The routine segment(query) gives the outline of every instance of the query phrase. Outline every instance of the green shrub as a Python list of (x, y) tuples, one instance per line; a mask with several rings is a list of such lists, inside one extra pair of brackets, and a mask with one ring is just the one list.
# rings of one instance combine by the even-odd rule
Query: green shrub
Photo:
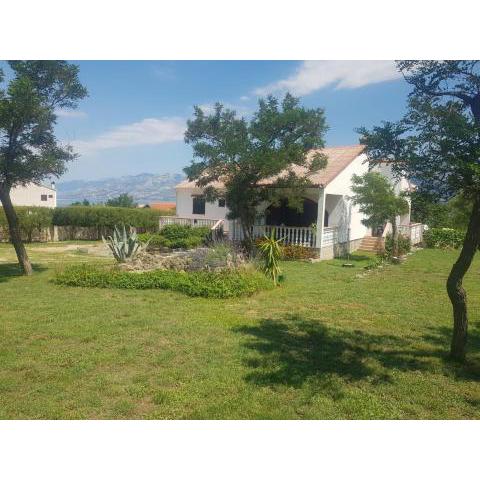
[(463, 243), (465, 235), (465, 232), (449, 228), (430, 228), (424, 232), (423, 237), (425, 245), (429, 248), (459, 248)]
[[(15, 207), (23, 239), (27, 241), (31, 241), (35, 233), (39, 233), (46, 228), (52, 226), (53, 209), (46, 207)], [(3, 208), (0, 208), (0, 227), (8, 236), (8, 223)]]
[[(411, 241), (409, 237), (403, 235), (399, 235), (398, 240), (398, 255), (404, 255), (411, 250)], [(393, 238), (391, 234), (388, 234), (385, 239), (385, 254), (388, 258), (392, 257), (393, 251)]]
[(83, 264), (70, 266), (57, 273), (54, 280), (56, 284), (69, 286), (84, 287), (135, 289), (167, 289), (181, 292), (193, 297), (197, 296), (208, 298), (226, 298), (250, 295), (271, 285), (258, 271), (248, 269), (231, 271), (211, 272), (180, 272), (172, 270), (158, 270), (139, 273), (125, 271), (94, 265)]
[(205, 243), (206, 239), (210, 232), (209, 227), (193, 227), (173, 224), (171, 225), (166, 225), (159, 233), (153, 234), (143, 234), (139, 235), (139, 240), (144, 243), (149, 242), (149, 249), (152, 250), (164, 247), (174, 249), (190, 249), (198, 247)]
[(263, 262), (263, 270), (266, 276), (271, 279), (276, 287), (279, 283), (281, 271), (279, 263), (282, 253), (281, 240), (277, 240), (275, 237), (275, 229), (272, 229), (269, 237), (265, 235), (261, 240), (258, 246)]
[(286, 245), (282, 247), (282, 260), (298, 260), (314, 258), (318, 255), (314, 248), (306, 247), (298, 245)]
[(53, 224), (60, 226), (109, 228), (113, 229), (115, 225), (130, 225), (138, 229), (143, 229), (147, 231), (156, 231), (158, 228), (158, 217), (166, 213), (155, 210), (135, 208), (112, 207), (100, 206), (71, 206), (69, 207), (59, 207), (54, 210), (53, 215)]

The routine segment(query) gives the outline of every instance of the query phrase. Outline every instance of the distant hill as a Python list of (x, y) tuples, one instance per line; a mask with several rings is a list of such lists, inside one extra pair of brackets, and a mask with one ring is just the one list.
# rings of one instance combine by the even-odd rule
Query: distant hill
[(180, 174), (167, 174), (159, 175), (143, 173), (138, 175), (126, 176), (114, 178), (108, 178), (97, 180), (76, 180), (57, 183), (57, 205), (62, 206), (69, 205), (74, 202), (86, 199), (94, 203), (102, 203), (110, 198), (115, 197), (123, 193), (127, 193), (133, 196), (136, 202), (143, 204), (162, 201), (175, 201), (175, 185), (184, 179), (184, 176)]

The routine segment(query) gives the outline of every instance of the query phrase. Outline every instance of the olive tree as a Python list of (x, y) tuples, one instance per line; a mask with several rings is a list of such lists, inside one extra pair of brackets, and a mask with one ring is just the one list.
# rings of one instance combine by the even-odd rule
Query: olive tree
[(417, 186), (418, 191), (443, 202), (460, 195), (470, 206), (468, 224), (462, 248), (449, 274), (446, 287), (453, 309), (453, 330), (450, 353), (452, 359), (464, 361), (466, 353), (468, 323), (467, 310), (467, 296), (462, 282), (480, 245), (480, 61), (398, 61), (396, 65), (412, 88), (409, 95), (407, 113), (399, 122), (386, 122), (370, 130), (360, 128), (361, 142), (367, 145), (367, 152), (374, 163), (389, 159), (397, 175), (407, 175)]
[[(259, 100), (258, 110), (249, 121), (217, 103), (212, 114), (206, 115), (200, 107), (195, 107), (194, 118), (188, 121), (185, 142), (193, 146), (194, 158), (191, 165), (185, 169), (188, 178), (204, 189), (205, 197), (210, 201), (224, 196), (229, 209), (229, 219), (239, 219), (245, 239), (251, 240), (251, 228), (254, 224), (257, 208), (265, 200), (278, 201), (278, 195), (288, 198), (290, 205), (296, 207), (299, 203), (299, 196), (305, 187), (309, 185), (308, 174), (326, 166), (326, 159), (320, 152), (307, 160), (308, 150), (324, 147), (324, 135), (327, 129), (324, 113), (322, 109), (306, 109), (300, 105), (299, 100), (288, 93), (281, 102), (273, 96)], [(223, 182), (224, 190), (216, 187), (216, 182)], [(291, 167), (304, 167), (297, 170)]]
[(15, 249), (19, 263), (24, 273), (28, 275), (32, 273), (32, 268), (22, 240), (18, 219), (9, 194), (14, 187), (26, 185), (32, 182), (40, 182), (50, 176), (58, 177), (66, 171), (66, 163), (76, 157), (71, 148), (60, 144), (55, 135), (54, 128), (56, 121), (55, 109), (64, 108), (75, 108), (78, 101), (87, 95), (87, 91), (78, 78), (78, 67), (63, 61), (9, 61), (9, 65), (13, 73), (13, 77), (6, 86), (2, 83), (3, 76), (0, 70), (0, 198), (8, 223), (10, 239)]

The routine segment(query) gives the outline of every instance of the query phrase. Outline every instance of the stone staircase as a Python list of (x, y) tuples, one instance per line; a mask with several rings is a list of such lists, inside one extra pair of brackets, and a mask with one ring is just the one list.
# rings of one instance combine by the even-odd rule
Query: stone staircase
[(380, 237), (366, 236), (362, 239), (360, 246), (357, 250), (372, 252), (381, 252), (384, 248), (384, 238)]

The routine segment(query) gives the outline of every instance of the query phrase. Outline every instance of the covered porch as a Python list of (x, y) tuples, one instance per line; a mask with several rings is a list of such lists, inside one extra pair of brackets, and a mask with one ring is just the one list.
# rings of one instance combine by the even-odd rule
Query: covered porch
[[(349, 207), (343, 195), (326, 194), (323, 189), (310, 189), (303, 198), (303, 208), (299, 210), (288, 205), (288, 201), (284, 198), (277, 205), (263, 205), (258, 214), (252, 233), (253, 238), (259, 238), (265, 235), (270, 236), (273, 230), (275, 238), (281, 239), (284, 244), (298, 245), (313, 248), (332, 247), (339, 243), (348, 241), (349, 219)], [(243, 240), (243, 232), (238, 222), (231, 222), (230, 231), (231, 240), (238, 241)]]

